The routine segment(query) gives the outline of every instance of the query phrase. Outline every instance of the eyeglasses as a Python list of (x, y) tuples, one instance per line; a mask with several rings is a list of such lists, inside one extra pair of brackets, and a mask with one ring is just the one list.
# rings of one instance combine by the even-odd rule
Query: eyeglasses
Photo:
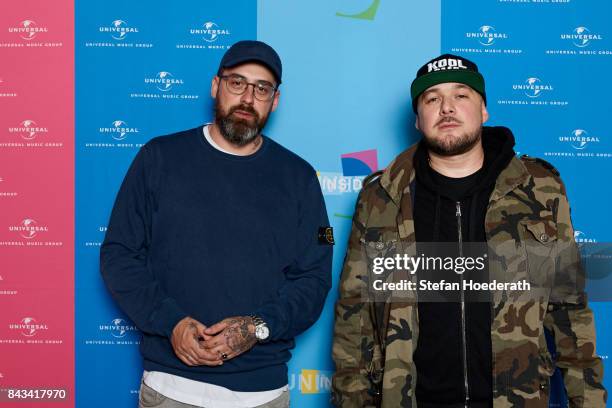
[(264, 81), (260, 81), (256, 83), (251, 83), (246, 80), (246, 78), (236, 74), (231, 74), (229, 75), (220, 76), (221, 79), (225, 80), (227, 90), (231, 93), (237, 95), (243, 95), (247, 90), (249, 85), (253, 85), (253, 96), (258, 100), (264, 102), (270, 101), (274, 96), (277, 89), (269, 83)]

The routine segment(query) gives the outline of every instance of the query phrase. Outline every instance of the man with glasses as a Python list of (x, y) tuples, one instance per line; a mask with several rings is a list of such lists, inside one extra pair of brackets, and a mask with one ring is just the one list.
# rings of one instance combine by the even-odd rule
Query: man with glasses
[(211, 95), (215, 100), (214, 122), (197, 128), (153, 139), (142, 148), (129, 169), (117, 197), (101, 252), (101, 272), (113, 297), (143, 333), (141, 351), (145, 370), (140, 392), (140, 405), (166, 407), (288, 407), (287, 366), (294, 338), (317, 321), (331, 283), (332, 236), (316, 172), (308, 163), (261, 133), (271, 112), (275, 110), (279, 102), (282, 68), (280, 58), (270, 46), (260, 41), (242, 41), (233, 45), (222, 58), (217, 75), (212, 80)]

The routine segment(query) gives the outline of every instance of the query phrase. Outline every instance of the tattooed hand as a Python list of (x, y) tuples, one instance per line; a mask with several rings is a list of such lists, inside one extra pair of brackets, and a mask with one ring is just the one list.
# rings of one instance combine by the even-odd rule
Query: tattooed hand
[(172, 332), (171, 343), (175, 353), (182, 362), (189, 366), (205, 365), (212, 366), (216, 366), (224, 363), (218, 354), (205, 349), (203, 342), (212, 337), (202, 333), (207, 328), (202, 323), (190, 317), (186, 317), (177, 323)]
[(211, 353), (216, 354), (223, 360), (227, 360), (236, 357), (252, 348), (256, 344), (255, 327), (251, 317), (245, 316), (238, 316), (224, 319), (201, 332), (203, 336), (207, 336), (209, 338), (201, 342), (207, 351)]

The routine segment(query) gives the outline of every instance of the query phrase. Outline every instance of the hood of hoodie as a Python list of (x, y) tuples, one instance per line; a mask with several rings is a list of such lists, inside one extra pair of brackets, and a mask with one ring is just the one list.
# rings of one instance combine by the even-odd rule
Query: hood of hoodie
[[(397, 207), (399, 211), (398, 216), (399, 233), (402, 240), (413, 236), (414, 232), (413, 219), (413, 203), (414, 197), (412, 189), (416, 181), (414, 165), (415, 153), (419, 145), (418, 143), (411, 146), (400, 154), (382, 171), (372, 174), (369, 180), (364, 181), (364, 186), (376, 179), (376, 184), (380, 185), (390, 199)], [(495, 186), (488, 201), (496, 201), (521, 185), (528, 185), (532, 177), (525, 164), (522, 160), (514, 156), (498, 176)], [(495, 128), (491, 130), (484, 126), (483, 131), (484, 135), (494, 134), (503, 135), (496, 138), (502, 141), (513, 134), (507, 128)], [(508, 143), (512, 144), (513, 136)], [(484, 144), (489, 145), (487, 140)]]
[[(453, 221), (456, 217), (455, 213), (461, 207), (463, 228), (462, 239), (470, 242), (485, 241), (484, 219), (488, 202), (499, 175), (515, 155), (513, 148), (514, 144), (514, 137), (509, 129), (502, 127), (484, 127), (482, 133), (482, 143), (484, 151), (484, 160), (482, 168), (474, 174), (461, 179), (452, 179), (438, 174), (430, 167), (428, 153), (422, 141), (418, 146), (414, 156), (414, 167), (417, 181), (414, 185), (414, 189), (417, 195), (421, 197), (420, 204), (413, 203), (415, 213), (420, 212), (421, 216), (416, 224), (422, 227), (416, 230), (418, 240), (434, 242), (451, 240), (458, 241), (456, 227)], [(462, 180), (469, 183), (464, 187), (458, 190), (452, 186)]]
[[(491, 189), (502, 170), (506, 167), (515, 155), (513, 148), (515, 144), (515, 139), (510, 129), (503, 127), (483, 127), (482, 134), (482, 143), (484, 151), (484, 158), (483, 167), (479, 170), (474, 183), (470, 189), (461, 198), (473, 196), (475, 194)], [(449, 196), (446, 191), (440, 189), (430, 169), (428, 155), (426, 148), (420, 141), (415, 152), (413, 165), (420, 183), (427, 188), (436, 194), (449, 199), (455, 200), (458, 198)]]

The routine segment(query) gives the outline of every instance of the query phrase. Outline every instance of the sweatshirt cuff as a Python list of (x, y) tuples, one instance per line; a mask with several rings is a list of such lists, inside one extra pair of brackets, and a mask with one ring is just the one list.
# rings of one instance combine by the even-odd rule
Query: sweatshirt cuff
[(266, 304), (261, 307), (254, 312), (254, 315), (261, 318), (266, 324), (270, 332), (270, 336), (269, 340), (277, 340), (281, 339), (283, 334), (286, 330), (286, 324), (281, 317), (277, 311), (277, 307), (273, 304)]
[(173, 329), (179, 321), (188, 316), (178, 305), (173, 299), (166, 298), (155, 312), (151, 315), (151, 325), (156, 333), (164, 336), (171, 339)]

